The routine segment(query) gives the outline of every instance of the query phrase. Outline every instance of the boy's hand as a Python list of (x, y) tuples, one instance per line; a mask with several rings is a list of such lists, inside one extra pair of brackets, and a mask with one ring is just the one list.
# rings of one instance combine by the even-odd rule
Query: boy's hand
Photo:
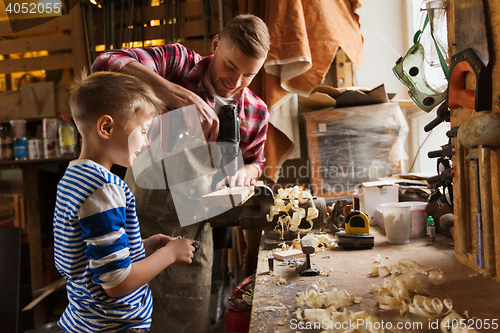
[(158, 234), (151, 236), (143, 241), (146, 253), (146, 257), (155, 252), (167, 244), (172, 240), (172, 237), (162, 234)]
[(165, 246), (165, 250), (168, 250), (172, 254), (174, 262), (172, 263), (183, 264), (191, 264), (195, 249), (192, 245), (192, 240), (185, 238), (180, 239), (176, 239), (172, 240)]

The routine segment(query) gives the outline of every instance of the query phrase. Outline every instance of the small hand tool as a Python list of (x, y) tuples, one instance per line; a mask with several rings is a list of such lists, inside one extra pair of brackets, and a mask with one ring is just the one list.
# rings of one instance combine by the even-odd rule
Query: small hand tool
[(314, 276), (319, 274), (319, 271), (313, 267), (315, 265), (311, 263), (310, 255), (315, 253), (315, 248), (311, 240), (306, 238), (305, 239), (301, 239), (300, 244), (301, 242), (301, 248), (303, 253), (306, 254), (306, 261), (303, 265), (296, 267), (296, 272), (301, 275), (304, 276)]

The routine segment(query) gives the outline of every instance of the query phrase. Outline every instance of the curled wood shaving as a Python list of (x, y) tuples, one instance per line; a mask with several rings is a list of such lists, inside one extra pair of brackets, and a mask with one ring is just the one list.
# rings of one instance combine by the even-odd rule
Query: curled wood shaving
[[(297, 302), (300, 307), (307, 305), (314, 309), (332, 306), (334, 310), (344, 306), (350, 302), (354, 301), (355, 297), (349, 293), (344, 289), (340, 290), (333, 288), (331, 292), (326, 291), (326, 282), (323, 281), (325, 280), (321, 280), (308, 286), (305, 292), (299, 292), (297, 295)], [(357, 301), (361, 301), (358, 297)]]
[[(303, 232), (311, 230), (313, 226), (313, 219), (319, 217), (319, 212), (315, 205), (311, 194), (308, 191), (302, 190), (298, 185), (291, 188), (279, 189), (277, 195), (274, 200), (274, 205), (270, 207), (270, 212), (267, 216), (267, 221), (269, 222), (273, 221), (274, 216), (279, 215), (276, 230), (280, 232), (282, 239), (286, 230)], [(304, 229), (298, 227), (304, 218), (309, 223), (309, 227)], [(307, 214), (304, 208), (299, 207), (300, 204), (304, 204), (310, 201), (312, 206), (307, 209)]]
[[(378, 302), (381, 309), (390, 310), (399, 310), (402, 315), (408, 312), (425, 317), (429, 319), (435, 319), (445, 316), (441, 321), (441, 331), (444, 333), (449, 333), (445, 326), (446, 322), (450, 322), (456, 319), (460, 320), (462, 317), (452, 310), (452, 301), (448, 298), (442, 301), (438, 298), (432, 298), (424, 296), (429, 294), (424, 290), (422, 281), (417, 281), (415, 275), (420, 274), (426, 275), (429, 280), (435, 285), (439, 285), (445, 282), (445, 278), (443, 273), (437, 266), (424, 266), (408, 258), (404, 258), (399, 261), (397, 265), (387, 267), (380, 264), (376, 266), (372, 267), (372, 276), (378, 276), (382, 274), (387, 274), (383, 281), (382, 288), (374, 284), (369, 286), (369, 291), (378, 295)], [(451, 333), (472, 333), (477, 331), (466, 328), (461, 330), (458, 328), (452, 328)], [(403, 268), (409, 270), (403, 273)]]
[[(310, 233), (301, 238), (303, 239), (307, 239), (311, 240), (312, 243), (315, 248), (315, 253), (317, 253), (323, 250), (325, 249), (323, 248), (328, 248), (337, 246), (337, 240), (335, 239), (330, 238), (328, 235), (324, 234), (316, 234)], [(300, 240), (300, 235), (298, 235), (298, 237), (292, 242), (291, 247), (291, 248), (301, 250)]]

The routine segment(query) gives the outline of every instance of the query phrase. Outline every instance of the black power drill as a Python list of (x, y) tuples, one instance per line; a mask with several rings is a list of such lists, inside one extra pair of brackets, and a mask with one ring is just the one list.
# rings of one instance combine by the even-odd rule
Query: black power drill
[(220, 108), (218, 115), (219, 121), (219, 136), (217, 143), (220, 147), (222, 156), (221, 167), (224, 177), (230, 177), (235, 175), (238, 169), (238, 161), (237, 157), (240, 151), (239, 145), (240, 143), (240, 119), (238, 115), (238, 111), (235, 105), (225, 105)]

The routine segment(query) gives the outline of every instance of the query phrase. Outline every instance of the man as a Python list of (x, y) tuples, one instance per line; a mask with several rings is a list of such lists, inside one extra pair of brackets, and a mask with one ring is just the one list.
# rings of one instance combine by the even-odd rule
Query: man
[[(194, 135), (204, 135), (207, 141), (216, 141), (219, 134), (218, 110), (224, 104), (234, 104), (239, 111), (241, 136), (240, 147), (245, 165), (231, 179), (232, 185), (253, 185), (263, 171), (264, 149), (269, 117), (265, 103), (247, 88), (264, 63), (271, 43), (267, 28), (263, 21), (252, 15), (239, 15), (230, 21), (220, 33), (214, 37), (211, 46), (212, 55), (203, 57), (179, 44), (137, 49), (126, 48), (101, 54), (93, 64), (92, 71), (118, 71), (135, 76), (152, 86), (157, 96), (171, 109), (195, 104), (203, 132)], [(213, 246), (211, 229), (206, 226), (202, 234), (201, 245), (189, 268), (183, 267), (167, 268), (150, 284), (154, 297), (152, 332), (205, 332), (209, 330), (209, 309), (211, 278), (211, 269), (213, 261)], [(136, 197), (137, 211), (144, 235), (160, 233), (193, 239), (197, 225), (180, 227), (170, 191), (150, 190), (136, 186), (131, 172), (127, 172), (126, 180)], [(199, 171), (194, 167), (189, 172), (195, 174)]]

